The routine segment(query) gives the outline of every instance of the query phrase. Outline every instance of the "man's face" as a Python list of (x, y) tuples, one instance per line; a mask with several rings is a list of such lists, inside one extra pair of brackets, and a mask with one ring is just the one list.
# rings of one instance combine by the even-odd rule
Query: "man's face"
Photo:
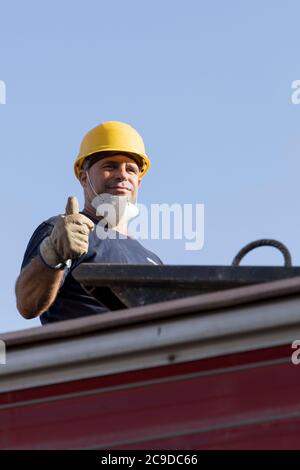
[[(107, 156), (94, 163), (88, 171), (91, 182), (97, 194), (104, 193), (108, 193), (121, 196), (127, 196), (130, 202), (135, 202), (137, 196), (138, 188), (141, 182), (141, 178), (139, 174), (139, 168), (136, 162), (128, 156), (120, 154), (120, 155)], [(80, 175), (80, 180), (91, 200), (95, 197), (86, 178), (86, 171), (81, 170)]]

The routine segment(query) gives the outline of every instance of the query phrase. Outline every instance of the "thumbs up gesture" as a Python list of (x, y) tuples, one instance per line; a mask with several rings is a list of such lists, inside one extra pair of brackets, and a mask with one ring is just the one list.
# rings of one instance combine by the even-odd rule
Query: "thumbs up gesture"
[(50, 236), (46, 237), (42, 242), (40, 246), (39, 252), (42, 259), (50, 268), (61, 268), (61, 263), (65, 263), (68, 259), (75, 259), (88, 252), (89, 240), (89, 234), (94, 228), (94, 224), (89, 218), (84, 215), (79, 213), (79, 207), (77, 197), (69, 197), (67, 203), (65, 211), (65, 215), (58, 216)]
[(65, 213), (66, 215), (70, 215), (79, 214), (79, 206), (77, 198), (74, 196), (69, 196), (68, 199), (66, 206)]

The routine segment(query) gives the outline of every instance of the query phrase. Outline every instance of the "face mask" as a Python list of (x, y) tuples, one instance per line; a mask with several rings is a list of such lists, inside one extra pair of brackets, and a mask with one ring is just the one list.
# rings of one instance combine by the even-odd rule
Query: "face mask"
[(128, 196), (121, 196), (113, 195), (109, 193), (105, 193), (97, 194), (90, 180), (89, 175), (87, 170), (87, 178), (90, 186), (95, 196), (91, 203), (96, 210), (96, 216), (102, 216), (108, 224), (110, 228), (118, 226), (121, 223), (127, 223), (131, 219), (135, 217), (139, 214), (139, 210), (136, 204), (137, 200), (134, 204), (129, 201)]

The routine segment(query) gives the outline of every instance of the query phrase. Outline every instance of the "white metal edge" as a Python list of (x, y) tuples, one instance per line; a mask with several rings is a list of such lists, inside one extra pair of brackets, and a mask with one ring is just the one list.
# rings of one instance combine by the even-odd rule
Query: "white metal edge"
[(7, 365), (0, 365), (0, 392), (27, 388), (135, 370), (214, 357), (291, 343), (300, 337), (300, 299), (286, 299), (279, 302), (257, 306), (252, 305), (204, 315), (196, 314), (169, 320), (156, 320), (151, 323), (133, 326), (129, 325), (118, 331), (109, 331), (89, 334), (82, 337), (71, 338), (64, 340), (56, 340), (40, 345), (34, 345), (30, 348), (13, 348), (7, 351)]

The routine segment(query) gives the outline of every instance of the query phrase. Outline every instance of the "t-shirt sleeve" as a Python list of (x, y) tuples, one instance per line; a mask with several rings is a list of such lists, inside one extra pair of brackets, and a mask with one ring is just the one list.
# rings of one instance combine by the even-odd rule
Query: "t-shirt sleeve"
[[(39, 246), (44, 239), (51, 234), (54, 224), (46, 222), (41, 223), (34, 232), (29, 241), (24, 255), (21, 267), (21, 272), (30, 262), (30, 261), (38, 255), (38, 250)], [(71, 268), (65, 267), (64, 271), (64, 275), (61, 281), (60, 287), (62, 286), (68, 273), (69, 273)]]
[(21, 270), (25, 268), (33, 258), (37, 256), (39, 246), (44, 239), (51, 234), (53, 227), (54, 226), (46, 222), (39, 225), (32, 235), (29, 241), (22, 261)]

